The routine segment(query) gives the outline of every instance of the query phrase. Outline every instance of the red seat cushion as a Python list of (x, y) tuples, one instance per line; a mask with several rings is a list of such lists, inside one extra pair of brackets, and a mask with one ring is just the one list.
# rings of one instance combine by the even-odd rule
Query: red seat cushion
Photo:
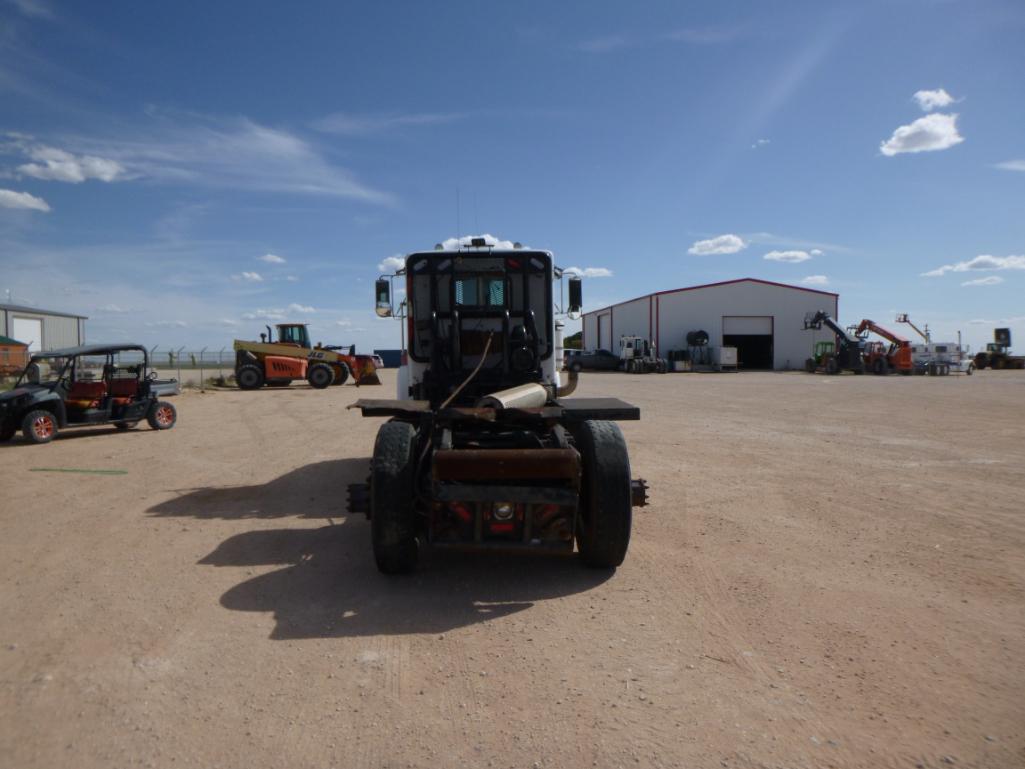
[(138, 390), (138, 379), (134, 378), (124, 378), (120, 379), (112, 379), (110, 387), (110, 394), (115, 397), (132, 397), (136, 395)]

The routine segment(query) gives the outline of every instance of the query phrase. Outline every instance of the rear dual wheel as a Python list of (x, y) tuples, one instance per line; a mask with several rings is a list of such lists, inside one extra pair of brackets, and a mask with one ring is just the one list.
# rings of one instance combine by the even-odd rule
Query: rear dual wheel
[(589, 420), (584, 422), (574, 434), (576, 445), (583, 462), (583, 484), (580, 503), (580, 519), (577, 531), (577, 542), (580, 555), (586, 565), (597, 568), (616, 568), (623, 562), (629, 545), (632, 522), (632, 496), (629, 457), (625, 441), (617, 424), (610, 421)]
[(409, 423), (392, 421), (382, 425), (377, 434), (371, 468), (371, 533), (374, 556), (378, 569), (386, 575), (413, 572), (418, 559), (418, 549), (414, 503), (416, 431)]

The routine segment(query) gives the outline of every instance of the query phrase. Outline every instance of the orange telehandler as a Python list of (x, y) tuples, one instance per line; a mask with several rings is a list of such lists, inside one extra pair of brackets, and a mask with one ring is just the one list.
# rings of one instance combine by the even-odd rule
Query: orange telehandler
[(306, 323), (277, 324), (278, 340), (274, 341), (270, 326), (265, 334), (260, 333), (260, 342), (235, 340), (233, 346), (236, 353), (235, 377), (240, 389), (251, 390), (265, 386), (288, 386), (292, 381), (306, 379), (313, 388), (322, 389), (332, 385), (342, 385), (351, 374), (356, 385), (367, 384), (381, 384), (374, 356), (356, 354), (354, 346), (344, 351), (337, 347), (311, 344)]
[(862, 319), (856, 330), (856, 335), (863, 338), (871, 332), (889, 341), (889, 346), (877, 341), (867, 342), (864, 352), (865, 367), (879, 376), (895, 372), (909, 376), (914, 370), (911, 344), (909, 340), (881, 326), (870, 319)]

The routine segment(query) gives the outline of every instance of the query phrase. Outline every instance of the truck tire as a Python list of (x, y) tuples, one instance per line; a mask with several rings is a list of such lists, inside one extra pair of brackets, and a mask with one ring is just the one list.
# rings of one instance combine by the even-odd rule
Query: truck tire
[(339, 386), (344, 384), (349, 377), (349, 368), (344, 363), (338, 365), (337, 368), (333, 369), (334, 377), (332, 384), (334, 386)]
[(617, 424), (610, 421), (586, 420), (573, 435), (583, 463), (583, 478), (577, 539), (580, 555), (586, 565), (597, 568), (615, 568), (623, 562), (628, 548), (632, 522), (632, 499), (629, 457), (625, 441)]
[(150, 409), (146, 417), (149, 425), (152, 429), (159, 430), (164, 430), (171, 429), (176, 423), (176, 409), (172, 404), (166, 401), (156, 401)]
[(263, 385), (265, 380), (264, 373), (261, 367), (255, 364), (245, 364), (236, 368), (236, 379), (239, 389), (246, 390), (253, 390), (258, 389)]
[(22, 419), (22, 431), (25, 438), (31, 443), (40, 444), (48, 443), (56, 437), (58, 433), (57, 419), (52, 412), (40, 409), (31, 411)]
[(978, 353), (974, 358), (975, 367), (980, 370), (985, 369), (988, 362), (986, 355), (983, 353)]
[(378, 569), (385, 574), (409, 573), (415, 568), (418, 558), (418, 546), (415, 533), (414, 490), (416, 430), (407, 423), (394, 421), (383, 424), (377, 434), (372, 462), (370, 511), (373, 552)]
[(311, 387), (318, 389), (324, 389), (330, 386), (334, 379), (334, 373), (330, 366), (324, 363), (315, 363), (307, 370), (307, 380)]

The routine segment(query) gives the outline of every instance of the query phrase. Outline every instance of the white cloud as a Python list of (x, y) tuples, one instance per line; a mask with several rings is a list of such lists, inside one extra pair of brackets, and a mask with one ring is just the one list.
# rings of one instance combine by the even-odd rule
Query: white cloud
[(259, 260), (269, 264), (282, 264), (286, 263), (286, 259), (280, 256), (270, 253), (265, 254), (265, 255), (258, 257)]
[(238, 321), (231, 319), (226, 318), (222, 318), (217, 321), (222, 325), (232, 327), (239, 325)]
[(18, 166), (18, 171), (34, 178), (74, 183), (81, 183), (91, 178), (106, 182), (112, 182), (125, 175), (125, 168), (119, 163), (110, 159), (87, 155), (76, 155), (61, 149), (39, 145), (28, 149), (28, 155), (34, 162)]
[(1003, 257), (988, 255), (979, 255), (970, 260), (964, 261), (949, 265), (945, 265), (921, 274), (927, 277), (938, 277), (950, 272), (966, 272), (975, 270), (986, 271), (1009, 270), (1025, 270), (1025, 256), (1018, 256), (1014, 255)]
[(478, 235), (469, 235), (458, 238), (449, 238), (441, 242), (443, 249), (448, 251), (457, 250), (465, 246), (470, 246), (473, 238), (483, 238), (488, 246), (501, 250), (509, 250), (513, 249), (514, 245), (513, 241), (502, 240), (488, 233)]
[(184, 328), (188, 326), (187, 322), (179, 320), (161, 320), (145, 323), (146, 327), (167, 328)]
[(299, 278), (298, 277), (293, 275), (285, 276), (285, 280), (288, 282), (298, 282)]
[(823, 286), (828, 285), (829, 282), (827, 276), (823, 275), (811, 275), (804, 278), (800, 281), (803, 285), (816, 286)]
[(757, 149), (766, 145), (770, 144), (770, 140), (765, 138), (760, 138), (755, 141), (751, 146), (752, 149)]
[(943, 88), (935, 90), (921, 90), (916, 92), (913, 97), (923, 111), (929, 112), (936, 109), (945, 107), (955, 102), (955, 99), (948, 93)]
[(1004, 278), (999, 276), (988, 276), (981, 278), (975, 279), (963, 282), (961, 286), (983, 286), (996, 285), (1004, 282)]
[(343, 135), (362, 135), (373, 134), (392, 129), (413, 126), (421, 126), (447, 124), (465, 117), (463, 113), (424, 113), (402, 114), (360, 114), (337, 112), (315, 121), (312, 125), (315, 129), (327, 133)]
[(812, 257), (808, 252), (801, 250), (787, 250), (783, 251), (776, 250), (766, 253), (762, 259), (773, 261), (789, 263), (799, 263), (810, 260)]
[(568, 267), (562, 271), (567, 274), (575, 274), (581, 277), (588, 278), (592, 278), (613, 277), (613, 272), (607, 268), (601, 267), (589, 267), (585, 268), (573, 267)]
[(244, 271), (240, 274), (236, 274), (232, 275), (232, 279), (237, 281), (256, 282), (262, 282), (264, 279), (258, 272)]
[(54, 18), (54, 14), (49, 4), (43, 0), (9, 0), (10, 4), (14, 5), (22, 14), (28, 17), (48, 20)]
[(814, 257), (823, 255), (824, 252), (820, 249), (816, 248), (814, 248), (809, 251), (810, 255)]
[(288, 310), (294, 313), (305, 314), (311, 314), (316, 313), (316, 309), (312, 306), (303, 305), (296, 303), (292, 303), (288, 306)]
[(348, 319), (343, 319), (335, 321), (335, 325), (341, 327), (349, 327), (352, 325), (352, 321)]
[(949, 148), (964, 141), (956, 126), (957, 114), (933, 113), (916, 120), (910, 124), (898, 127), (889, 140), (880, 144), (880, 150), (884, 156), (893, 156), (899, 154), (941, 150)]
[(1011, 160), (1002, 162), (995, 165), (996, 168), (1003, 170), (1008, 170), (1012, 171), (1025, 172), (1025, 160), (1018, 159), (1020, 160)]
[(120, 314), (134, 311), (112, 303), (104, 305), (95, 308), (95, 312)]
[(283, 320), (285, 317), (285, 311), (281, 309), (261, 309), (263, 308), (242, 314), (242, 318), (248, 320), (255, 320), (259, 319), (270, 320)]
[(292, 132), (262, 125), (243, 117), (226, 118), (148, 109), (148, 122), (125, 127), (123, 135), (76, 139), (70, 150), (111, 159), (123, 167), (128, 176), (173, 184), (190, 184), (264, 192), (341, 197), (379, 204), (392, 204), (391, 196), (357, 181), (349, 171), (332, 163), (318, 146)]
[(688, 250), (688, 253), (695, 255), (730, 254), (738, 252), (749, 245), (741, 238), (732, 234), (725, 234), (709, 239), (696, 241)]
[(51, 209), (48, 203), (43, 199), (26, 192), (18, 192), (6, 189), (0, 189), (0, 207), (16, 209), (39, 210), (37, 211), (49, 212)]
[(392, 273), (404, 268), (405, 264), (405, 259), (397, 255), (384, 258), (377, 266), (379, 273)]

